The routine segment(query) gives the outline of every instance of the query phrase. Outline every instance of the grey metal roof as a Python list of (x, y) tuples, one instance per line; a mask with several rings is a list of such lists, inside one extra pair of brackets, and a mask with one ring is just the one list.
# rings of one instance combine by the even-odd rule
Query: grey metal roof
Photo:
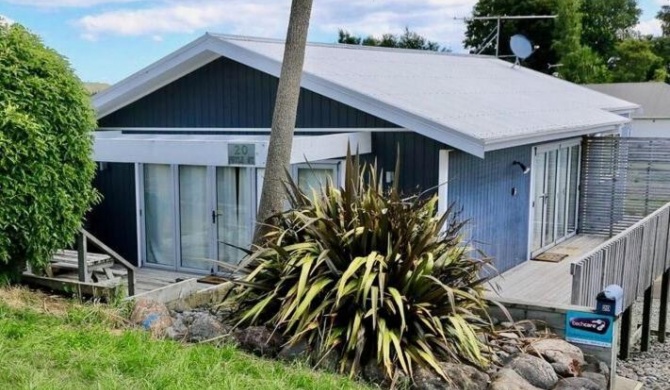
[[(610, 130), (630, 120), (620, 115), (638, 109), (637, 105), (547, 75), (487, 56), (460, 55), (413, 50), (378, 48), (332, 44), (308, 44), (302, 81), (304, 88), (353, 107), (453, 147), (480, 157), (487, 151)], [(128, 104), (222, 56), (275, 76), (280, 75), (284, 41), (213, 34), (208, 33), (93, 97), (93, 103), (100, 118)]]
[[(461, 145), (448, 142), (459, 135), (487, 150), (562, 137), (564, 133), (615, 125), (627, 122), (624, 118), (611, 112), (631, 111), (637, 108), (635, 104), (598, 93), (563, 80), (487, 56), (458, 55), (421, 51), (332, 44), (308, 44), (304, 68), (303, 85), (307, 76), (313, 76), (328, 83), (345, 95), (355, 94), (363, 104), (367, 99), (373, 105), (390, 107), (398, 113), (410, 115), (436, 130), (453, 134), (440, 140), (457, 148)], [(284, 41), (219, 35), (212, 35), (226, 42), (278, 62), (282, 62)], [(403, 122), (401, 118), (385, 118), (382, 112), (381, 117), (416, 131), (416, 123)]]
[(670, 85), (662, 82), (641, 82), (637, 83), (620, 83), (598, 84), (591, 84), (586, 86), (592, 89), (618, 98), (623, 99), (639, 104), (642, 109), (633, 114), (633, 118), (657, 119), (670, 118)]

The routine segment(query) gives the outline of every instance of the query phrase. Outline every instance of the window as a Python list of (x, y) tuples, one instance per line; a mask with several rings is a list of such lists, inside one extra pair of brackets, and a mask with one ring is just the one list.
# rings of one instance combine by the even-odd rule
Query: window
[(296, 166), (294, 174), (294, 177), (300, 189), (306, 194), (311, 194), (313, 190), (318, 190), (325, 187), (329, 180), (333, 185), (338, 185), (338, 163), (321, 163), (319, 164), (301, 164)]

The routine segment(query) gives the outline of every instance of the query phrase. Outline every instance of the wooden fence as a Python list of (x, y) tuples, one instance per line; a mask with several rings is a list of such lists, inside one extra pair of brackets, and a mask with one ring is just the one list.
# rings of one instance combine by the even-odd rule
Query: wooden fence
[(604, 234), (611, 237), (621, 232), (670, 201), (670, 139), (662, 138), (630, 138), (608, 137), (591, 137), (585, 139), (583, 146), (581, 175), (580, 220), (579, 232), (583, 234)]
[(596, 303), (596, 295), (608, 285), (613, 284), (620, 285), (624, 291), (624, 309), (628, 307), (652, 285), (654, 280), (662, 275), (664, 271), (670, 267), (669, 227), (670, 223), (670, 202), (596, 248), (578, 261), (571, 264), (572, 284), (571, 304), (594, 307)]

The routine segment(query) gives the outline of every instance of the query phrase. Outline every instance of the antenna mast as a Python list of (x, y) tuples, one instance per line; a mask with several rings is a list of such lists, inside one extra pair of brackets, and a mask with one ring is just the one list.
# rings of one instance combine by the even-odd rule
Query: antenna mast
[(478, 49), (476, 54), (480, 54), (493, 42), (494, 38), (496, 42), (496, 48), (495, 55), (498, 59), (499, 55), (501, 20), (522, 20), (545, 19), (556, 19), (558, 15), (498, 15), (496, 16), (480, 16), (465, 18), (463, 20), (496, 20), (496, 27), (487, 37), (483, 45)]

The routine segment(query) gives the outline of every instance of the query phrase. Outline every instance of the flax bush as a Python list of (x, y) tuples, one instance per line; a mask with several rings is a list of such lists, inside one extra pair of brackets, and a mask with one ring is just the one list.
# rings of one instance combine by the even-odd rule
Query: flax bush
[(463, 243), (461, 233), (464, 223), (458, 222), (451, 210), (443, 215), (437, 215), (437, 198), (402, 198), (397, 187), (383, 190), (374, 166), (364, 165), (348, 156), (345, 188), (335, 188), (331, 183), (307, 196), (292, 181), (287, 184), (292, 209), (275, 216), (264, 244), (241, 264), (248, 273), (240, 283), (240, 292), (237, 297), (241, 309), (237, 315), (240, 324), (262, 324), (271, 326), (288, 337), (290, 345), (306, 340), (316, 361), (329, 354), (336, 354), (340, 371), (355, 375), (370, 361), (375, 362), (392, 378), (399, 369), (410, 376), (418, 364), (442, 374), (439, 361), (464, 362), (481, 367), (488, 365), (489, 350), (478, 338), (479, 333), (492, 329), (483, 290), (482, 268), (489, 262), (471, 257), (472, 249)]

